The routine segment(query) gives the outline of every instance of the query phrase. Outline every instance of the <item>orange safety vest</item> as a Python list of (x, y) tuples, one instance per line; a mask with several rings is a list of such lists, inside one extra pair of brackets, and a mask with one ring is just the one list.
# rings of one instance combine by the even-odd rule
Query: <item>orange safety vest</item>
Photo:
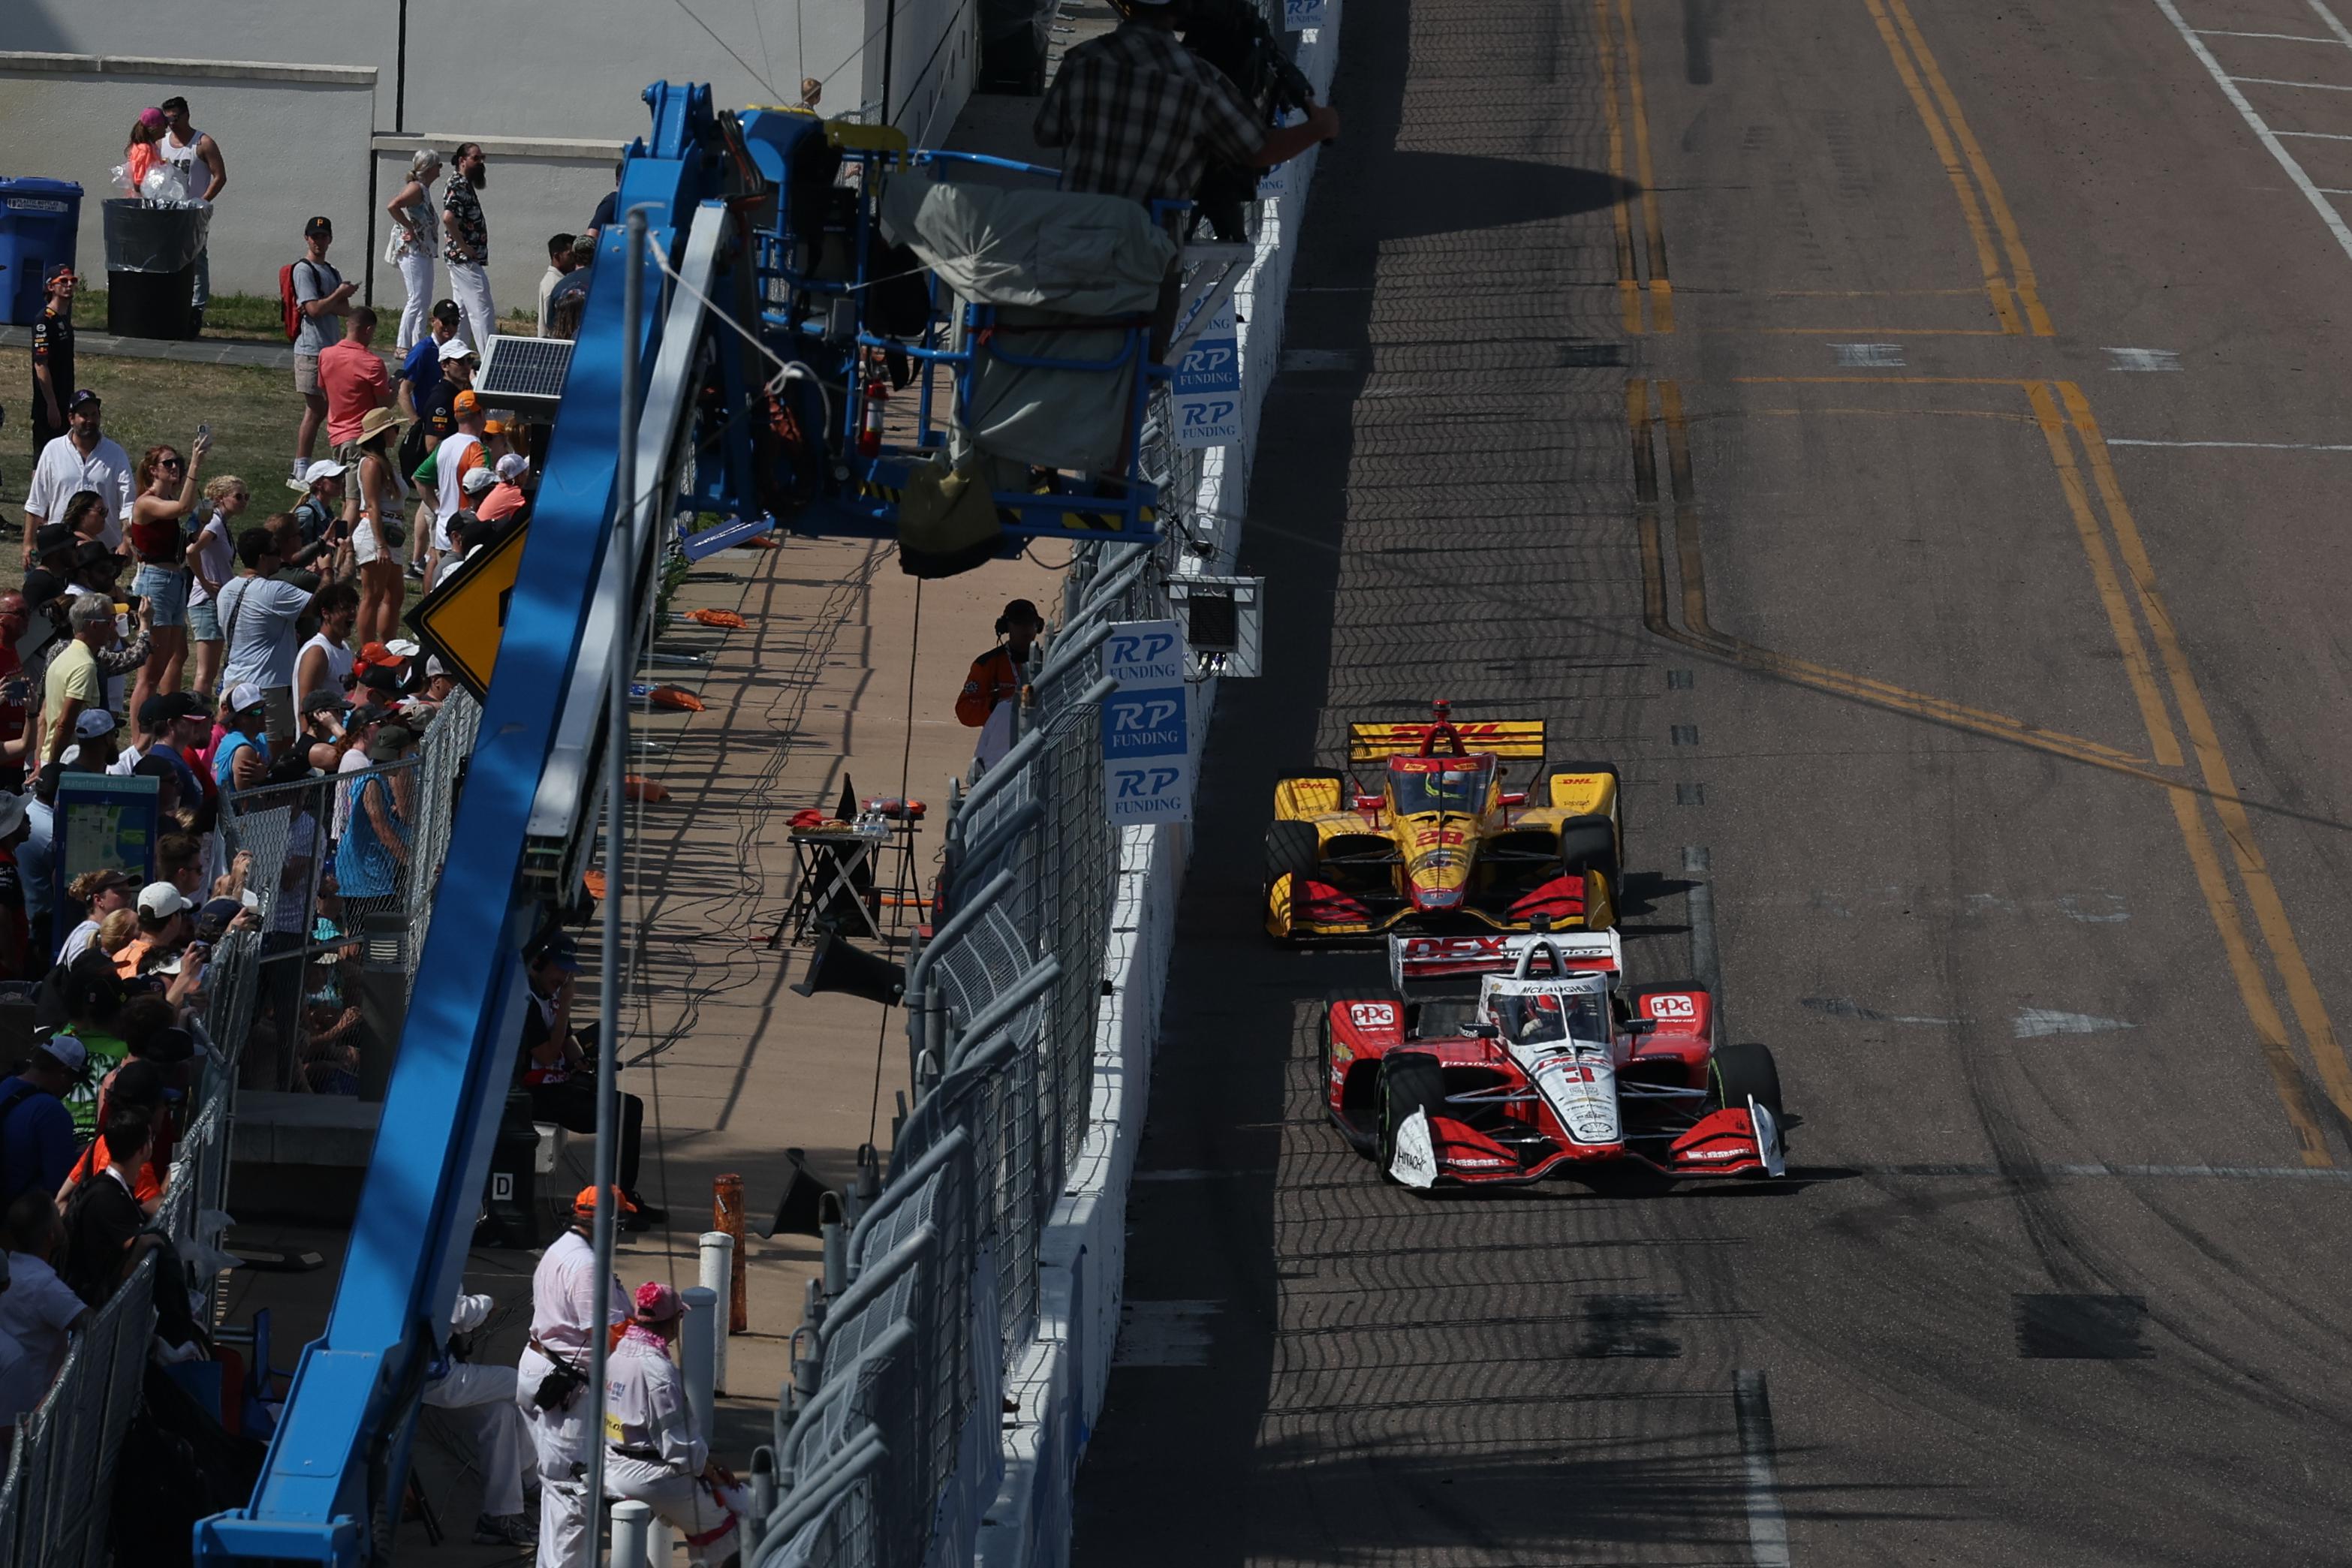
[(1020, 688), (1019, 672), (1008, 650), (1000, 643), (973, 660), (967, 679), (954, 706), (958, 720), (966, 727), (982, 727), (998, 704), (1017, 697)]

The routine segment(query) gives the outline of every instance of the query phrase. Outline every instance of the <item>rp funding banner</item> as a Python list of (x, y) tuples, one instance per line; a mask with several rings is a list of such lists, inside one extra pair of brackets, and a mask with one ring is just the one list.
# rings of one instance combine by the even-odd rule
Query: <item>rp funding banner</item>
[(1173, 402), (1180, 446), (1200, 448), (1227, 444), (1240, 440), (1241, 381), (1236, 326), (1230, 303), (1226, 304), (1185, 352), (1174, 379)]
[(1112, 824), (1189, 821), (1192, 777), (1189, 721), (1189, 689), (1182, 680), (1184, 644), (1177, 622), (1167, 620), (1116, 624), (1103, 647), (1104, 673), (1121, 685), (1102, 701), (1100, 725), (1107, 809)]

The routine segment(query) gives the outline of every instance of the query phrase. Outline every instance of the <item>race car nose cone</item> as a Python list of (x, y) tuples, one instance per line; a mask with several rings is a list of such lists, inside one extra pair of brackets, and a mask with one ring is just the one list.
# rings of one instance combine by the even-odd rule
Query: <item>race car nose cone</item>
[(1457, 907), (1462, 903), (1462, 889), (1455, 888), (1417, 888), (1413, 890), (1413, 904), (1420, 909), (1443, 909)]

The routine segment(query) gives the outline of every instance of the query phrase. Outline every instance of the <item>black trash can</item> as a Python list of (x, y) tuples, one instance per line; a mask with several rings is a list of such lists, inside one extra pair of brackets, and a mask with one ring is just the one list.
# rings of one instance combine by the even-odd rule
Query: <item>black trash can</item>
[(102, 204), (109, 295), (108, 329), (115, 335), (171, 340), (194, 339), (198, 334), (199, 319), (193, 304), (195, 263), (207, 243), (208, 207), (157, 205), (128, 199), (110, 199)]
[(541, 1245), (545, 1237), (536, 1197), (536, 1161), (538, 1137), (528, 1094), (514, 1092), (509, 1094), (496, 1134), (483, 1199), (482, 1222), (477, 1232), (477, 1244), (489, 1243), (526, 1250)]

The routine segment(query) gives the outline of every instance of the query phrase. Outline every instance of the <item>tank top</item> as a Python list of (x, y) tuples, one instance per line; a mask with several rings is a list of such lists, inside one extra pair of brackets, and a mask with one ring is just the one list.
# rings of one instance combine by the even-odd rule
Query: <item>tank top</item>
[(210, 182), (210, 171), (203, 169), (196, 152), (196, 143), (205, 134), (192, 126), (189, 141), (184, 144), (175, 142), (173, 132), (168, 131), (154, 147), (162, 161), (177, 168), (190, 198), (199, 197)]
[[(355, 664), (356, 654), (348, 645), (338, 647), (327, 639), (323, 633), (314, 634), (299, 651), (296, 667), (299, 669), (301, 656), (313, 649), (323, 650), (327, 658), (329, 675), (327, 689), (341, 691)], [(310, 694), (304, 692), (297, 695), (305, 697)]]

